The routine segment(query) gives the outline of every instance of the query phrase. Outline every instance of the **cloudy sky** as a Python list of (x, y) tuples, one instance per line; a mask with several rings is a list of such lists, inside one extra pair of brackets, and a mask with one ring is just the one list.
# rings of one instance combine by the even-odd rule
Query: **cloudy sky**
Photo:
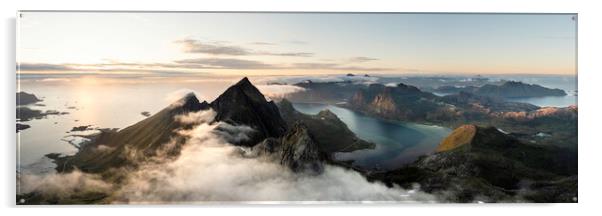
[(331, 14), (232, 13), (93, 13), (23, 12), (18, 20), (17, 57), (20, 73), (71, 73), (165, 75), (176, 75), (184, 73), (218, 75), (286, 75), (350, 73), (391, 74), (415, 73), (436, 74), (575, 74), (576, 24), (574, 15), (444, 14)]

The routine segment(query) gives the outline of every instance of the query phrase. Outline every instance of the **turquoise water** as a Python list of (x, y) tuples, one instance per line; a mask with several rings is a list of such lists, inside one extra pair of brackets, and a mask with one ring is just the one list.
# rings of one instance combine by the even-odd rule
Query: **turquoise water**
[(387, 121), (371, 117), (343, 108), (335, 106), (322, 104), (295, 103), (294, 106), (298, 111), (308, 114), (317, 114), (320, 110), (328, 109), (339, 117), (358, 137), (376, 144), (376, 148), (372, 149), (355, 151), (350, 153), (338, 153), (334, 156), (339, 160), (354, 160), (354, 165), (369, 168), (379, 168), (384, 170), (397, 168), (404, 164), (412, 162), (422, 155), (430, 153), (434, 150), (441, 140), (449, 134), (451, 130), (444, 127)]

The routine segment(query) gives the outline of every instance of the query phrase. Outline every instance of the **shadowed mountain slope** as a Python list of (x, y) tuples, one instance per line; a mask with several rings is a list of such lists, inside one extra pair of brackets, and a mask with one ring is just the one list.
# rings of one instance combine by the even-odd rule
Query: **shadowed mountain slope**
[[(576, 153), (563, 148), (525, 144), (493, 127), (484, 128), (473, 125), (465, 125), (458, 128), (442, 141), (436, 153), (422, 157), (415, 162), (398, 170), (370, 174), (370, 179), (383, 181), (389, 184), (398, 184), (406, 187), (414, 183), (419, 183), (422, 189), (428, 192), (445, 194), (451, 202), (472, 202), (477, 200), (489, 202), (509, 200), (518, 200), (538, 202), (575, 202), (573, 198), (577, 196), (577, 158)], [(545, 190), (541, 187), (555, 188), (552, 190)]]
[[(72, 156), (61, 157), (51, 154), (57, 164), (57, 171), (68, 171), (76, 167), (81, 170), (87, 172), (99, 172), (113, 167), (117, 167), (129, 164), (136, 160), (141, 160), (156, 155), (161, 149), (164, 144), (177, 137), (176, 130), (190, 126), (175, 120), (176, 116), (190, 112), (209, 109), (209, 104), (204, 101), (200, 103), (194, 94), (190, 93), (183, 98), (157, 113), (133, 125), (118, 131), (105, 129), (99, 135), (89, 137), (93, 139), (76, 154)], [(179, 151), (179, 145), (186, 141), (182, 138), (173, 140), (176, 147), (170, 150), (169, 154), (177, 154)]]
[(256, 133), (252, 134), (250, 140), (239, 143), (237, 144), (248, 146), (252, 146), (268, 137), (281, 137), (286, 131), (286, 124), (280, 115), (277, 107), (272, 100), (268, 102), (258, 89), (245, 77), (240, 81), (229, 88), (213, 102), (209, 105), (217, 112), (216, 121), (223, 121), (232, 124), (241, 124), (249, 126), (256, 130)]

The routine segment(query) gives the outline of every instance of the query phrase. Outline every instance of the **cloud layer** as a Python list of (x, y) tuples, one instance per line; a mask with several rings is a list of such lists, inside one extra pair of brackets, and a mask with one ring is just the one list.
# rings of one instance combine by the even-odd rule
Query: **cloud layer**
[(178, 117), (178, 120), (199, 123), (191, 129), (179, 131), (180, 135), (190, 137), (175, 160), (154, 160), (141, 165), (137, 170), (127, 170), (125, 180), (119, 184), (102, 181), (98, 175), (85, 174), (77, 171), (67, 174), (54, 174), (43, 176), (28, 175), (22, 178), (22, 192), (36, 192), (48, 195), (55, 193), (67, 198), (84, 190), (89, 190), (110, 194), (109, 201), (115, 203), (185, 203), (235, 201), (296, 201), (307, 202), (326, 201), (339, 202), (343, 201), (360, 202), (388, 201), (393, 202), (432, 202), (436, 200), (434, 196), (421, 192), (417, 189), (409, 190), (398, 188), (389, 188), (382, 184), (369, 182), (359, 173), (330, 165), (326, 165), (323, 173), (318, 175), (293, 172), (269, 158), (252, 156), (246, 153), (249, 149), (233, 146), (228, 141), (246, 139), (244, 135), (253, 131), (249, 127), (241, 125), (232, 125), (221, 122), (208, 124), (215, 115), (215, 111), (209, 110)]

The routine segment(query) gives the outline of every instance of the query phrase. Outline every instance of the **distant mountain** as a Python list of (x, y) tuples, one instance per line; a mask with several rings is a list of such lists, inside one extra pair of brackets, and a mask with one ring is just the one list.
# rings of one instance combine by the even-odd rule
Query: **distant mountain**
[(451, 118), (456, 114), (452, 111), (453, 107), (440, 103), (437, 96), (427, 92), (421, 92), (418, 88), (400, 83), (396, 87), (387, 86), (380, 84), (372, 84), (366, 89), (360, 89), (354, 94), (349, 102), (348, 106), (353, 109), (390, 119), (413, 121), (437, 120), (440, 118)]
[[(483, 126), (495, 126), (515, 135), (519, 135), (520, 141), (542, 144), (549, 144), (572, 148), (576, 148), (577, 108), (558, 108), (560, 112), (551, 112), (557, 108), (539, 107), (531, 104), (507, 101), (502, 98), (490, 97), (462, 91), (456, 94), (447, 95), (442, 97), (421, 90), (413, 86), (401, 83), (393, 86), (389, 85), (375, 84), (366, 85), (347, 82), (325, 82), (319, 83), (306, 82), (295, 84), (307, 89), (302, 92), (285, 97), (294, 102), (305, 102), (332, 103), (359, 112), (384, 119), (429, 124), (434, 124), (454, 128), (464, 124), (477, 124)], [(550, 134), (546, 137), (535, 136), (540, 133)]]
[(491, 97), (478, 95), (471, 93), (465, 92), (461, 92), (457, 94), (448, 95), (441, 97), (441, 101), (464, 109), (471, 110), (477, 110), (481, 109), (483, 112), (490, 113), (507, 112), (511, 112), (530, 111), (537, 110), (539, 107), (531, 104), (525, 103), (506, 101), (502, 99)]
[(452, 93), (467, 92), (478, 95), (499, 98), (511, 98), (532, 97), (555, 96), (563, 96), (567, 95), (565, 91), (560, 89), (553, 89), (534, 84), (529, 84), (521, 82), (511, 81), (507, 81), (499, 85), (486, 84), (480, 87), (468, 86), (464, 87), (444, 86), (440, 87), (435, 90), (436, 92), (447, 93)]
[(249, 126), (255, 129), (256, 133), (252, 134), (250, 139), (237, 144), (248, 146), (252, 146), (268, 137), (279, 137), (285, 134), (287, 129), (286, 124), (280, 115), (277, 107), (273, 101), (267, 101), (264, 96), (256, 87), (251, 84), (249, 80), (245, 77), (237, 83), (229, 88), (214, 101), (209, 105), (217, 112), (216, 121), (222, 121), (233, 124), (240, 124)]
[(17, 92), (16, 95), (16, 105), (23, 105), (32, 104), (37, 102), (42, 101), (42, 100), (38, 98), (33, 94), (28, 93), (24, 92)]
[(419, 183), (422, 190), (432, 193), (443, 193), (451, 202), (470, 202), (478, 200), (488, 202), (511, 200), (523, 200), (537, 202), (575, 202), (577, 195), (577, 153), (569, 150), (555, 147), (526, 144), (511, 136), (503, 133), (493, 127), (481, 127), (474, 125), (463, 125), (455, 130), (440, 143), (435, 154), (425, 156), (410, 165), (394, 171), (376, 173), (369, 175), (370, 179), (383, 181), (389, 184), (396, 184), (408, 186), (414, 183)]

